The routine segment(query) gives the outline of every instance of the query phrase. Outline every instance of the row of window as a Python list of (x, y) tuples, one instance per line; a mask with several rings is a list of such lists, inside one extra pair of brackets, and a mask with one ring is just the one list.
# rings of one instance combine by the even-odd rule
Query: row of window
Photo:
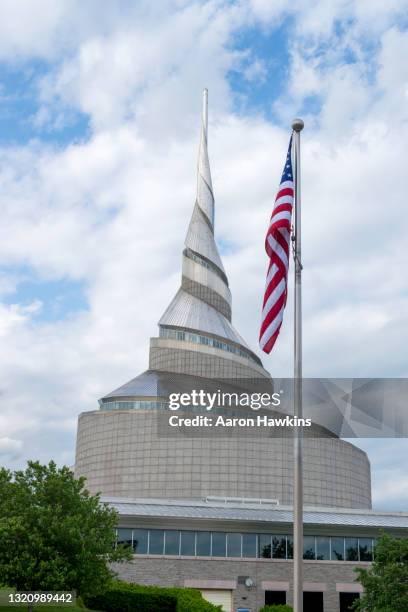
[(175, 330), (163, 327), (160, 327), (160, 337), (173, 339), (201, 344), (217, 348), (221, 350), (236, 354), (252, 361), (256, 362), (253, 356), (249, 353), (233, 345), (221, 341), (214, 338), (190, 332)]
[(188, 248), (183, 252), (187, 257), (206, 268), (212, 271), (224, 281), (224, 283), (228, 286), (227, 278), (223, 272), (212, 262), (202, 257), (197, 253)]
[(144, 401), (135, 401), (131, 400), (127, 401), (101, 401), (101, 399), (99, 403), (102, 410), (139, 409), (166, 409), (168, 406), (166, 402), (154, 401), (142, 400)]
[[(293, 537), (289, 535), (195, 531), (164, 530), (154, 529), (131, 529), (119, 528), (117, 532), (117, 542), (133, 548), (135, 554), (165, 555), (211, 557), (293, 559)], [(304, 536), (304, 559), (317, 560), (354, 561), (372, 561), (375, 542), (372, 538), (313, 536)]]

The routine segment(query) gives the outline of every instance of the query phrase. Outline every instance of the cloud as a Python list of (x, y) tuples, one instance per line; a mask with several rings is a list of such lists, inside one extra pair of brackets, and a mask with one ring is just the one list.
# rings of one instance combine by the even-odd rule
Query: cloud
[(3, 460), (18, 459), (21, 455), (23, 444), (21, 440), (12, 439), (7, 437), (2, 437), (4, 438), (0, 438), (0, 458)]
[[(367, 2), (323, 2), (306, 16), (306, 2), (198, 3), (168, 1), (160, 12), (149, 3), (119, 3), (121, 10), (110, 7), (102, 17), (99, 3), (72, 2), (50, 3), (47, 20), (35, 20), (6, 35), (0, 43), (0, 55), (8, 62), (29, 62), (41, 56), (48, 64), (37, 76), (39, 138), (24, 145), (0, 149), (0, 182), (1, 196), (0, 257), (4, 268), (0, 287), (10, 302), (27, 270), (41, 280), (80, 281), (87, 307), (62, 320), (47, 320), (46, 305), (39, 294), (27, 302), (4, 303), (0, 310), (0, 386), (3, 406), (0, 418), (0, 429), (7, 438), (23, 440), (22, 456), (8, 459), (12, 465), (28, 457), (54, 458), (72, 464), (77, 414), (95, 408), (100, 397), (147, 367), (148, 341), (180, 281), (181, 250), (195, 195), (195, 172), (198, 143), (201, 88), (210, 87), (210, 152), (216, 200), (216, 232), (233, 292), (233, 322), (252, 347), (256, 347), (266, 264), (263, 241), (288, 143), (289, 120), (303, 109), (306, 124), (302, 147), (304, 254), (304, 368), (308, 376), (406, 376), (407, 297), (405, 284), (407, 211), (405, 162), (407, 67), (400, 59), (408, 43), (407, 33), (399, 28), (396, 17), (404, 6), (403, 1), (378, 8), (377, 20)], [(274, 31), (290, 13), (292, 21), (288, 45), (286, 85), (280, 92), (273, 120), (248, 108), (237, 114), (229, 72), (267, 84), (272, 58), (236, 46), (245, 27)], [(276, 377), (290, 374), (292, 367), (292, 294), (291, 290), (280, 339), (265, 365)], [(75, 112), (90, 120), (90, 131), (62, 147), (41, 139), (41, 130)], [(2, 3), (0, 14), (11, 22), (28, 13), (26, 3)], [(261, 103), (269, 109), (268, 97)]]

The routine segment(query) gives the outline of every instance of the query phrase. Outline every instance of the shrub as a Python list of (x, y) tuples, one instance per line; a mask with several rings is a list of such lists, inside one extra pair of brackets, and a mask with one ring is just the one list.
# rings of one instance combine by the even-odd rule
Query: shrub
[(153, 592), (147, 593), (129, 589), (112, 587), (99, 595), (86, 599), (87, 606), (92, 609), (102, 610), (105, 612), (133, 612), (136, 610), (142, 612), (156, 612), (159, 610), (162, 612), (176, 612), (177, 599), (166, 594)]
[(261, 608), (259, 612), (293, 612), (293, 608), (291, 606), (284, 604), (274, 604), (272, 605), (265, 605), (265, 606)]
[(206, 601), (198, 590), (185, 588), (146, 586), (117, 581), (111, 583), (110, 588), (97, 596), (85, 599), (89, 609), (103, 610), (105, 612), (157, 612), (200, 612), (220, 612), (221, 608)]

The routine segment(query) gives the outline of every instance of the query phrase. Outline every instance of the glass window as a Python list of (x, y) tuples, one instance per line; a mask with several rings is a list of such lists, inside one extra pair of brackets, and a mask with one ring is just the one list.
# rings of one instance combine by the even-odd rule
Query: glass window
[(226, 557), (226, 534), (221, 532), (212, 532), (212, 556), (222, 557)]
[(157, 554), (162, 555), (164, 550), (164, 530), (150, 530), (149, 535), (149, 554)]
[(331, 538), (331, 559), (334, 560), (343, 561), (344, 559), (344, 538), (342, 537), (335, 537)]
[(330, 560), (330, 538), (328, 537), (318, 536), (320, 537), (316, 537), (316, 560)]
[(134, 553), (139, 554), (147, 554), (148, 544), (148, 531), (144, 529), (133, 529), (133, 549)]
[(357, 538), (345, 538), (345, 559), (348, 561), (357, 561), (358, 559), (358, 542)]
[(289, 559), (293, 559), (293, 537), (292, 535), (288, 535), (287, 538), (287, 558)]
[(165, 532), (165, 555), (179, 555), (180, 535), (179, 531), (172, 530)]
[(272, 539), (272, 557), (275, 558), (285, 559), (286, 557), (286, 536), (275, 535)]
[(210, 556), (211, 552), (211, 536), (210, 532), (197, 532), (196, 537), (197, 535), (196, 542), (196, 552), (197, 556)]
[(132, 545), (132, 531), (131, 529), (127, 529), (119, 528), (117, 531), (117, 540), (118, 544), (121, 544), (126, 546), (127, 547), (131, 547)]
[(306, 559), (315, 559), (315, 537), (313, 536), (304, 536), (303, 541), (303, 558)]
[(261, 534), (259, 536), (259, 556), (262, 558), (271, 558), (271, 535)]
[(195, 556), (195, 532), (189, 531), (181, 531), (181, 535), (180, 552), (181, 555), (190, 556)]
[(241, 557), (241, 534), (235, 533), (228, 533), (227, 536), (227, 557)]
[(242, 557), (254, 558), (258, 557), (257, 556), (257, 534), (242, 534)]
[(362, 561), (372, 561), (373, 557), (373, 546), (372, 539), (370, 538), (359, 538), (359, 560)]

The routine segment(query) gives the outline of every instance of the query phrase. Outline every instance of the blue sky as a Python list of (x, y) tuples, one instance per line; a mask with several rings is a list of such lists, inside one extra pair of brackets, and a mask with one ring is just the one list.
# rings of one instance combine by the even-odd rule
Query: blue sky
[[(405, 279), (407, 230), (405, 144), (408, 133), (407, 0), (389, 1), (332, 0), (324, 2), (250, 0), (197, 2), (169, 0), (157, 6), (143, 1), (110, 3), (102, 15), (98, 2), (21, 0), (0, 3), (0, 181), (2, 217), (0, 232), (0, 387), (3, 405), (0, 415), (0, 459), (12, 468), (33, 457), (73, 464), (77, 414), (97, 407), (97, 399), (146, 368), (149, 337), (156, 334), (158, 320), (178, 286), (181, 247), (195, 195), (195, 172), (202, 87), (210, 89), (210, 154), (216, 199), (216, 234), (232, 286), (234, 324), (250, 345), (256, 349), (265, 267), (263, 238), (287, 146), (291, 118), (301, 113), (307, 123), (303, 138), (305, 375), (311, 376), (406, 376), (408, 290)], [(401, 467), (408, 447), (405, 441), (362, 441), (374, 464), (374, 504), (395, 509), (408, 508), (408, 476)], [(291, 298), (277, 349), (263, 361), (274, 376), (291, 373)]]

